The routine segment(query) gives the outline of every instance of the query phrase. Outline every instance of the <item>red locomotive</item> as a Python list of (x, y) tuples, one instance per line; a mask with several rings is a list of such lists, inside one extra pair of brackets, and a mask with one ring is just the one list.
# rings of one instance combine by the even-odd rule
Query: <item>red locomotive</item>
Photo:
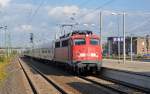
[(64, 62), (68, 65), (75, 71), (79, 72), (87, 70), (101, 71), (100, 70), (102, 62), (102, 50), (99, 42), (100, 38), (96, 35), (95, 35), (90, 31), (75, 31), (70, 34), (66, 35), (68, 36), (63, 36), (55, 42), (54, 55), (54, 61), (60, 62)]

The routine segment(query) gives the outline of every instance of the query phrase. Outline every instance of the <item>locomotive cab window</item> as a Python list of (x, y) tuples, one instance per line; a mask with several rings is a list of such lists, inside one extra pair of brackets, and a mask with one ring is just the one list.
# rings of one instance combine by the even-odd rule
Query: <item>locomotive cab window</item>
[(63, 41), (62, 42), (62, 47), (64, 47), (68, 46), (68, 44), (69, 40), (65, 40)]
[(93, 45), (99, 45), (99, 40), (97, 39), (90, 39), (90, 44)]
[(55, 47), (58, 48), (60, 47), (60, 42), (55, 42)]
[(85, 39), (75, 39), (74, 42), (75, 45), (85, 45), (86, 43)]

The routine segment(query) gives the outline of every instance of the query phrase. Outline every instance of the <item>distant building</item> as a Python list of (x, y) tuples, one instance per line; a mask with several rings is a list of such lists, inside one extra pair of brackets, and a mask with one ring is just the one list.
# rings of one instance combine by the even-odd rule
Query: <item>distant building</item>
[[(10, 52), (17, 53), (21, 53), (23, 49), (24, 50), (26, 48), (16, 47), (12, 47), (14, 48), (10, 48), (8, 51), (8, 52), (12, 51)], [(6, 48), (2, 47), (4, 48), (0, 48), (0, 56), (5, 54), (6, 52)]]
[[(132, 40), (132, 48), (133, 54), (138, 55), (150, 54), (150, 37), (133, 37)], [(118, 55), (118, 51), (119, 47), (120, 47), (120, 54), (123, 54), (123, 37), (108, 37), (107, 42), (107, 46), (108, 44), (107, 49), (107, 54), (110, 55)], [(131, 49), (131, 37), (126, 37), (126, 54), (129, 55), (130, 55)], [(118, 42), (119, 44), (120, 46), (118, 46)]]

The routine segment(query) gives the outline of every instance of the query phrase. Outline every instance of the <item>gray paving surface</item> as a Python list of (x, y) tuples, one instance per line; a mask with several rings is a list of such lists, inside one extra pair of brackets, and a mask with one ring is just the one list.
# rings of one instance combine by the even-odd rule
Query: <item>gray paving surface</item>
[(103, 59), (103, 63), (102, 66), (105, 67), (115, 69), (124, 70), (131, 71), (143, 74), (148, 75), (150, 76), (150, 62), (149, 61), (145, 62), (140, 61), (136, 61), (130, 62), (132, 61), (126, 61), (126, 63), (124, 63), (121, 61), (118, 62), (118, 60), (107, 59)]
[(32, 94), (32, 91), (27, 81), (27, 79), (25, 79), (25, 75), (24, 75), (22, 70), (17, 61), (17, 59), (15, 60), (9, 65), (7, 69), (8, 73), (8, 77), (7, 78), (4, 82), (0, 90), (0, 94)]

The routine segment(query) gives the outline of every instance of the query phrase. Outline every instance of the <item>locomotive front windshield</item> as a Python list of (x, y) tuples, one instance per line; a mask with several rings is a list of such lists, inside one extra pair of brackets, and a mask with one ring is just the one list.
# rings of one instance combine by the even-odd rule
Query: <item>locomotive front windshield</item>
[(75, 45), (85, 45), (86, 43), (85, 39), (75, 39), (74, 42)]
[(97, 39), (90, 39), (90, 44), (93, 45), (99, 45), (99, 40)]

